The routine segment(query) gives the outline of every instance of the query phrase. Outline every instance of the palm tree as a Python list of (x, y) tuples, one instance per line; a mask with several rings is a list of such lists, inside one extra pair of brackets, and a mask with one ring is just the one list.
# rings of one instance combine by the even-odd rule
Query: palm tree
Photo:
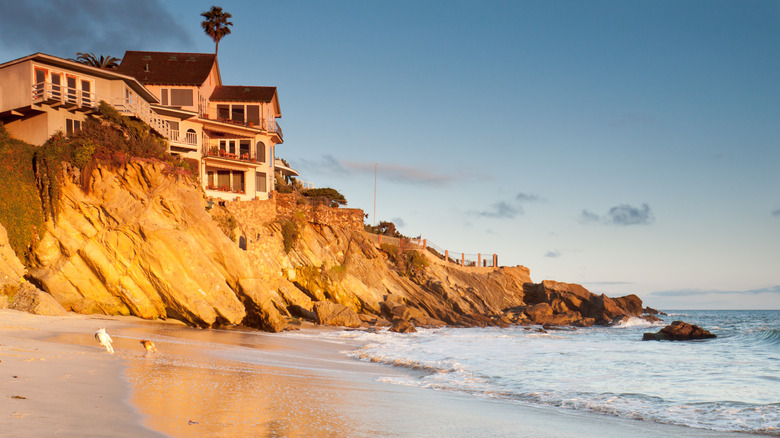
[(213, 6), (210, 10), (202, 13), (201, 16), (206, 19), (201, 23), (204, 32), (214, 40), (216, 44), (215, 54), (218, 54), (218, 45), (220, 40), (225, 36), (231, 33), (230, 27), (234, 24), (228, 20), (233, 16), (229, 13), (223, 12), (221, 7)]
[(109, 55), (107, 56), (102, 55), (98, 58), (92, 53), (87, 53), (77, 52), (77, 58), (72, 60), (90, 66), (109, 69), (118, 67), (120, 59)]

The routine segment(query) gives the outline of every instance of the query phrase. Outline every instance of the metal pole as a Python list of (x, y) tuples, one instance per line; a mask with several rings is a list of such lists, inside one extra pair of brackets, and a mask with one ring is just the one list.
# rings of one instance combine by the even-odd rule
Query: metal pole
[(375, 171), (374, 192), (374, 208), (373, 212), (374, 222), (374, 227), (378, 226), (377, 225), (376, 218), (376, 197), (377, 177), (377, 167), (378, 163), (375, 163)]

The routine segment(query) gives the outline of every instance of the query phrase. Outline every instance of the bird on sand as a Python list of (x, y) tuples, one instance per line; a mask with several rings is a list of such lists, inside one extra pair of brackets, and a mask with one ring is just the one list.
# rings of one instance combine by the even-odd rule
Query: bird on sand
[(101, 328), (95, 332), (95, 338), (99, 343), (100, 345), (104, 346), (109, 353), (114, 353), (114, 350), (112, 344), (113, 341), (109, 334), (105, 330), (105, 328)]
[(154, 343), (150, 340), (141, 340), (140, 342), (143, 346), (148, 352), (157, 352), (156, 347)]

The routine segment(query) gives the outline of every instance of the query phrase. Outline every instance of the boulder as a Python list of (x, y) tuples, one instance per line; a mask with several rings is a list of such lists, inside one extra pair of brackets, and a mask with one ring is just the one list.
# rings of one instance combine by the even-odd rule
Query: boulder
[(354, 328), (361, 327), (364, 323), (356, 313), (345, 305), (327, 301), (319, 301), (314, 303), (314, 311), (317, 323), (323, 325), (338, 326)]
[(58, 316), (66, 315), (67, 311), (49, 294), (38, 289), (30, 283), (25, 281), (20, 284), (16, 292), (13, 296), (8, 298), (8, 308), (16, 310), (39, 315)]
[(393, 332), (402, 333), (412, 333), (416, 332), (414, 325), (407, 321), (403, 320), (394, 320), (391, 327), (389, 330)]
[(298, 318), (305, 319), (311, 321), (317, 321), (317, 316), (314, 312), (296, 304), (294, 304), (287, 307), (287, 309), (291, 315)]
[(667, 340), (678, 341), (715, 338), (717, 336), (695, 325), (689, 324), (682, 321), (675, 321), (670, 325), (666, 326), (656, 333), (645, 333), (643, 336), (643, 340)]
[(550, 304), (543, 302), (527, 307), (524, 311), (525, 315), (528, 317), (531, 322), (538, 324), (545, 324), (547, 320), (551, 318), (553, 314), (553, 310)]

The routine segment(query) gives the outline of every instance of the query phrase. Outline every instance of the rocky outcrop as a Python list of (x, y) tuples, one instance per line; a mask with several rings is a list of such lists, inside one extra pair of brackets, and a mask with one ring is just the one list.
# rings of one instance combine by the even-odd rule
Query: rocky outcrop
[(73, 179), (66, 179), (61, 191), (60, 212), (56, 222), (50, 222), (34, 254), (35, 259), (28, 276), (55, 298), (65, 309), (80, 313), (131, 314), (144, 318), (174, 318), (202, 327), (247, 322), (259, 328), (275, 331), (283, 330), (285, 321), (273, 304), (265, 283), (257, 281), (258, 275), (247, 257), (217, 226), (204, 207), (205, 200), (199, 187), (167, 173), (161, 164), (133, 162), (115, 171), (99, 166), (93, 173), (87, 194)]
[[(591, 293), (582, 286), (551, 281), (534, 284), (526, 267), (466, 268), (446, 263), (427, 251), (420, 251), (415, 269), (399, 266), (398, 255), (377, 247), (363, 231), (305, 222), (292, 213), (283, 220), (259, 221), (246, 212), (253, 210), (249, 204), (235, 211), (215, 205), (210, 211), (200, 186), (172, 175), (161, 165), (136, 161), (114, 170), (98, 166), (91, 176), (88, 192), (83, 190), (72, 173), (64, 183), (57, 222), (48, 222), (26, 276), (70, 312), (136, 315), (146, 319), (175, 318), (199, 327), (240, 324), (268, 331), (282, 331), (293, 317), (312, 320), (322, 324), (356, 327), (393, 324), (397, 330), (408, 331), (416, 327), (471, 326), (507, 326), (512, 324), (567, 325), (587, 326), (607, 323), (620, 316), (640, 316), (643, 303), (634, 295), (614, 299)], [(298, 238), (285, 250), (285, 229), (292, 220)], [(2, 271), (18, 271), (19, 265), (0, 263)]]
[(336, 326), (355, 328), (366, 325), (354, 311), (347, 307), (337, 303), (326, 301), (319, 301), (314, 304), (314, 312), (316, 316), (318, 324)]
[(25, 269), (23, 265), (19, 260), (9, 244), (6, 230), (0, 223), (0, 308), (7, 308), (42, 315), (63, 315), (67, 313), (63, 307), (50, 295), (38, 289), (24, 279)]
[(524, 285), (525, 299), (530, 306), (525, 309), (525, 314), (530, 322), (545, 325), (573, 325), (577, 326), (608, 325), (617, 318), (624, 317), (641, 317), (643, 310), (641, 300), (635, 294), (612, 299), (603, 294), (599, 295), (590, 292), (581, 285), (556, 282), (546, 280), (538, 284), (528, 283)]
[(658, 333), (645, 333), (643, 336), (643, 340), (662, 340), (681, 341), (716, 338), (716, 335), (695, 325), (689, 324), (682, 321), (675, 321), (663, 328)]

